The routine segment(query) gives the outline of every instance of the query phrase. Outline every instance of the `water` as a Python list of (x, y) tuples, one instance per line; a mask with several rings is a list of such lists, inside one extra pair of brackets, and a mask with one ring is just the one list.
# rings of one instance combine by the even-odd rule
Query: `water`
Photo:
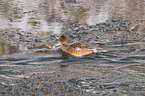
[[(50, 96), (117, 96), (145, 96), (145, 40), (145, 19), (145, 13), (144, 0), (95, 0), (25, 0), (0, 0), (0, 96), (39, 96), (43, 95)], [(100, 43), (100, 47), (106, 51), (92, 54), (78, 58), (65, 54), (61, 50), (61, 46), (58, 40), (59, 34), (66, 34), (69, 38), (70, 42), (81, 41)]]
[(100, 23), (104, 22), (108, 20), (132, 20), (132, 19), (136, 20), (145, 19), (145, 11), (144, 4), (145, 4), (144, 0), (134, 0), (130, 1), (126, 0), (117, 0), (119, 1), (113, 0), (104, 0), (98, 1), (92, 0), (71, 0), (75, 3), (71, 2), (68, 1), (72, 1), (70, 0), (28, 0), (30, 1), (22, 0), (10, 0), (12, 1), (6, 0), (1, 0), (0, 2), (1, 6), (0, 13), (0, 29), (15, 28), (17, 29), (20, 28), (24, 31), (29, 31), (35, 34), (38, 32), (51, 33), (55, 33), (60, 34), (62, 31), (63, 25), (70, 25), (78, 23), (85, 23), (91, 25), (95, 25), (96, 23)]
[[(63, 54), (57, 39), (58, 35), (51, 35), (44, 38), (36, 36), (29, 34), (18, 34), (19, 32), (23, 33), (19, 29), (12, 32), (13, 34), (18, 35), (16, 40), (13, 36), (8, 37), (12, 31), (8, 31), (9, 35), (3, 36), (2, 40), (9, 40), (15, 44), (17, 40), (17, 46), (25, 46), (26, 50), (21, 50), (25, 48), (17, 48), (9, 45), (10, 48), (10, 49), (5, 49), (6, 53), (1, 56), (0, 63), (0, 95), (31, 95), (35, 96), (44, 95), (53, 96), (57, 95), (62, 96), (68, 95), (79, 96), (103, 96), (101, 95), (110, 96), (143, 96), (145, 93), (145, 51), (144, 34), (142, 31), (138, 32), (132, 30), (137, 30), (135, 26), (130, 30), (124, 28), (135, 22), (145, 22), (143, 21), (117, 20), (113, 20), (106, 23), (102, 23), (92, 26), (81, 24), (71, 26), (67, 26), (64, 33), (68, 36), (71, 42), (79, 40), (83, 40), (91, 42), (98, 42), (103, 43), (99, 46), (108, 52), (95, 53), (79, 58), (73, 57), (69, 55)], [(47, 46), (42, 45), (47, 42), (51, 42), (54, 44)], [(3, 45), (5, 48), (9, 46), (4, 43)], [(35, 44), (35, 46), (31, 45)], [(112, 29), (109, 28), (112, 27)]]

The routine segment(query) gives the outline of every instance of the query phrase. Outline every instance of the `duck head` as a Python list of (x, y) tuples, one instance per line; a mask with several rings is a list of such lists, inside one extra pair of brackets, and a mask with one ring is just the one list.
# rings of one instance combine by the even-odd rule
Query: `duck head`
[(68, 39), (65, 35), (61, 35), (59, 38), (59, 41), (64, 45), (69, 45), (69, 43)]

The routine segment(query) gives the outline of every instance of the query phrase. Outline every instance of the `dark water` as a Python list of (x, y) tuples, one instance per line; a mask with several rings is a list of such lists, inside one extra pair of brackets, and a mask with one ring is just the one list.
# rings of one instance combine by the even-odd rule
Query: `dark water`
[[(20, 52), (11, 54), (5, 54), (1, 57), (0, 62), (0, 94), (3, 96), (7, 95), (8, 96), (12, 95), (15, 96), (38, 96), (42, 95), (53, 96), (110, 96), (144, 96), (145, 94), (145, 46), (144, 33), (139, 33), (126, 29), (122, 29), (131, 23), (126, 23), (126, 21), (121, 21), (120, 24), (125, 26), (120, 28), (116, 27), (109, 29), (111, 25), (107, 25), (111, 23), (103, 23), (99, 25), (91, 26), (83, 25), (84, 27), (81, 25), (68, 26), (67, 30), (73, 30), (73, 32), (64, 32), (69, 38), (72, 42), (76, 40), (94, 41), (104, 43), (100, 47), (108, 52), (104, 52), (92, 54), (79, 58), (74, 57), (66, 55), (61, 52), (60, 46), (54, 50), (55, 49), (49, 49), (45, 50), (43, 49), (38, 51), (39, 47), (35, 52), (35, 48), (29, 49), (24, 52)], [(19, 41), (26, 45), (30, 39), (26, 37), (22, 36), (25, 41)], [(59, 41), (55, 39), (55, 36), (50, 36), (52, 41), (57, 42)], [(42, 40), (35, 39), (35, 43)], [(117, 21), (111, 21), (116, 23)]]

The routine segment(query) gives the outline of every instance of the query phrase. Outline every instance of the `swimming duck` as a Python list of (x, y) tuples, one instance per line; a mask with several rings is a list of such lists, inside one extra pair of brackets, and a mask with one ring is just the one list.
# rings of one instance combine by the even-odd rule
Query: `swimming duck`
[(68, 39), (65, 35), (61, 35), (59, 38), (59, 40), (61, 43), (62, 51), (63, 51), (72, 55), (73, 56), (77, 57), (81, 57), (85, 55), (89, 55), (88, 54), (100, 52), (101, 51), (99, 50), (103, 48), (99, 48), (92, 49), (90, 45), (91, 45), (91, 44), (84, 42), (78, 42), (70, 44), (69, 45), (69, 40)]

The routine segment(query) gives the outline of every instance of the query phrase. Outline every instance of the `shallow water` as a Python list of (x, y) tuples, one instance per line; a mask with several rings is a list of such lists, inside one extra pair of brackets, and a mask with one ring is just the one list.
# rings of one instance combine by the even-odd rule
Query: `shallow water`
[[(55, 49), (49, 49), (42, 48), (41, 50), (35, 47), (22, 52), (13, 53), (9, 54), (5, 54), (1, 56), (0, 63), (0, 95), (30, 95), (37, 96), (41, 95), (56, 96), (54, 95), (63, 96), (67, 95), (80, 96), (94, 96), (98, 95), (103, 96), (101, 95), (110, 96), (143, 96), (145, 93), (145, 46), (144, 33), (139, 33), (128, 30), (122, 30), (117, 28), (112, 30), (103, 30), (104, 26), (109, 26), (103, 22), (102, 24), (94, 26), (95, 28), (84, 26), (86, 27), (79, 27), (83, 25), (81, 25), (69, 26), (68, 30), (75, 30), (71, 33), (65, 33), (69, 37), (72, 42), (78, 40), (82, 40), (99, 42), (104, 43), (100, 47), (108, 51), (106, 52), (96, 53), (92, 54), (79, 58), (74, 57), (61, 53), (60, 45)], [(54, 43), (59, 42), (54, 36), (50, 36), (49, 40), (51, 39)], [(25, 45), (30, 45), (25, 43), (30, 40), (28, 35), (23, 41)], [(86, 31), (77, 32), (77, 30), (83, 30), (80, 28), (85, 28)], [(88, 39), (83, 37), (88, 36)], [(40, 39), (35, 41), (42, 41)], [(111, 22), (117, 22), (116, 20)]]
[[(145, 0), (97, 0), (0, 0), (0, 96), (41, 96), (45, 95), (50, 96), (103, 96), (101, 95), (110, 96), (144, 96), (145, 92), (145, 33), (145, 10)], [(79, 58), (74, 57), (62, 53), (59, 42), (58, 37), (62, 32), (69, 37), (70, 42), (81, 41), (85, 41), (99, 43), (101, 48), (108, 51), (92, 54)]]

